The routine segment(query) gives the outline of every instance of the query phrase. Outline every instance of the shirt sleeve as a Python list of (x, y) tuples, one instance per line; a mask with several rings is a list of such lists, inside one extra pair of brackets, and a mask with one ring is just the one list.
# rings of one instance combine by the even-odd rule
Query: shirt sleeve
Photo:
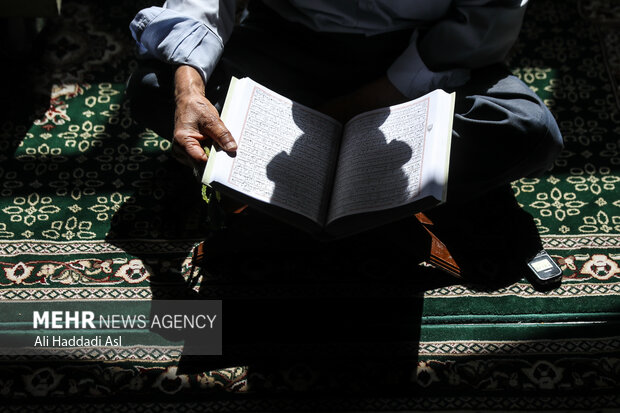
[(456, 2), (448, 14), (422, 32), (416, 31), (412, 36), (409, 46), (393, 63), (387, 71), (387, 76), (400, 92), (411, 99), (438, 88), (453, 88), (463, 85), (469, 78), (470, 70), (476, 68), (499, 62), (503, 60), (516, 40), (520, 30), (527, 0), (461, 0)]
[(235, 13), (235, 0), (168, 0), (163, 7), (152, 7), (141, 10), (130, 24), (130, 30), (138, 45), (140, 55), (146, 56), (174, 64), (182, 64), (191, 66), (198, 70), (205, 82), (211, 75), (222, 54), (224, 45), (230, 36), (234, 25)]

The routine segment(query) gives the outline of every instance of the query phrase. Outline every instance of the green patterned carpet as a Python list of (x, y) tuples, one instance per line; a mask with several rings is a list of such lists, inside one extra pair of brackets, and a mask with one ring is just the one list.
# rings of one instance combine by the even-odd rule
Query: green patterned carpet
[[(352, 288), (374, 301), (366, 307), (390, 316), (396, 336), (377, 341), (324, 343), (318, 358), (315, 343), (276, 343), (274, 353), (305, 355), (292, 361), (267, 356), (260, 362), (186, 373), (176, 352), (137, 346), (118, 352), (97, 352), (63, 360), (0, 357), (0, 396), (14, 412), (36, 404), (43, 411), (93, 410), (96, 405), (110, 411), (191, 411), (199, 408), (211, 411), (301, 410), (306, 411), (395, 410), (564, 410), (620, 408), (620, 48), (620, 3), (609, 0), (532, 1), (519, 41), (509, 59), (512, 70), (542, 97), (557, 118), (567, 144), (552, 170), (539, 179), (523, 179), (512, 184), (520, 205), (533, 216), (545, 247), (565, 270), (561, 287), (548, 292), (537, 291), (524, 279), (498, 291), (483, 291), (460, 285), (444, 286), (419, 293), (420, 285), (382, 283), (384, 264), (376, 257), (359, 257), (367, 273), (353, 288), (350, 280), (336, 285), (344, 291)], [(72, 2), (63, 5), (63, 18), (48, 24), (32, 65), (17, 68), (7, 81), (0, 135), (0, 300), (107, 300), (120, 306), (129, 300), (146, 300), (173, 287), (187, 274), (191, 247), (207, 233), (206, 208), (190, 173), (179, 169), (168, 153), (170, 143), (133, 121), (124, 97), (124, 82), (136, 64), (127, 25), (141, 4), (115, 1), (101, 9)], [(281, 287), (286, 295), (324, 296), (320, 284), (295, 284), (285, 287), (281, 279), (275, 284), (250, 283), (249, 295), (276, 294)], [(361, 326), (370, 337), (381, 336), (382, 322), (371, 320)], [(300, 269), (285, 269), (292, 279)], [(254, 357), (260, 360), (262, 348), (256, 347)]]

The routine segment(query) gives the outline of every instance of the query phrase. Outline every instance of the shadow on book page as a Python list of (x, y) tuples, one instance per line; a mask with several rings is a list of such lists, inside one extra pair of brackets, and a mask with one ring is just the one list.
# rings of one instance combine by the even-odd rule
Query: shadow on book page
[[(313, 121), (313, 116), (318, 116), (301, 105), (293, 104), (291, 111), (292, 118), (297, 128), (295, 142), (288, 153), (282, 150), (267, 164), (267, 176), (274, 184), (271, 202), (277, 204), (295, 203), (299, 209), (308, 197), (321, 197), (319, 209), (323, 213), (322, 220), (365, 211), (378, 206), (382, 208), (405, 204), (415, 194), (419, 193), (419, 180), (410, 180), (411, 170), (407, 174), (404, 168), (413, 169), (411, 165), (420, 165), (423, 152), (423, 141), (415, 148), (402, 141), (392, 132), (388, 138), (384, 130), (395, 127), (387, 122), (390, 110), (375, 111), (365, 114), (346, 126), (342, 137), (326, 134), (322, 126)], [(324, 142), (325, 138), (341, 142), (328, 158), (323, 154), (335, 142)]]

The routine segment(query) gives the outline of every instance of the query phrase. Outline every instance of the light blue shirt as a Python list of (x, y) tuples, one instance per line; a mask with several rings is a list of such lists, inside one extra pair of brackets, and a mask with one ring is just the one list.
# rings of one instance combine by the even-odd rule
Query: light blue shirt
[[(264, 2), (287, 20), (300, 23), (317, 31), (352, 33), (371, 35), (404, 29), (414, 29), (409, 45), (387, 70), (388, 79), (407, 97), (414, 98), (438, 88), (453, 88), (464, 84), (469, 78), (470, 69), (486, 66), (503, 60), (518, 36), (527, 0), (265, 0)], [(233, 30), (235, 15), (235, 0), (167, 0), (163, 7), (151, 7), (140, 11), (129, 26), (141, 54), (175, 64), (191, 65), (199, 71), (206, 82), (212, 73)], [(422, 37), (416, 29), (425, 29)]]

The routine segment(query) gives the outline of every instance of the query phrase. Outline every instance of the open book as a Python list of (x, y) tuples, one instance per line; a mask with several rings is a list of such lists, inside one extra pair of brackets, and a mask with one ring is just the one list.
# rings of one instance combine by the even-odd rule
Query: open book
[(202, 182), (222, 192), (319, 236), (336, 237), (347, 235), (405, 217), (445, 200), (454, 104), (454, 96), (439, 89), (413, 101), (386, 108), (378, 109), (357, 115), (344, 125), (326, 115), (285, 98), (247, 78), (239, 80), (233, 77), (221, 117), (238, 144), (236, 155), (232, 156), (216, 147), (211, 148)]

